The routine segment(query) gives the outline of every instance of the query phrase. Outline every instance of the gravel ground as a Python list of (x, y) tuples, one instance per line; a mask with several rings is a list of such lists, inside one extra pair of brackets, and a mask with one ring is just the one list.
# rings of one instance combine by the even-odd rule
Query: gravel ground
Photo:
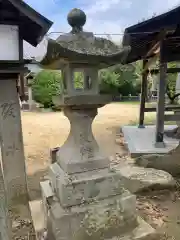
[[(61, 112), (48, 112), (40, 113), (22, 112), (22, 120), (25, 149), (27, 170), (28, 174), (28, 181), (30, 192), (30, 196), (32, 200), (40, 198), (39, 182), (46, 174), (47, 168), (50, 162), (49, 149), (62, 145), (68, 135), (70, 126), (66, 116), (65, 118)], [(157, 228), (159, 232), (164, 234), (161, 240), (179, 240), (180, 232), (180, 213), (179, 209), (180, 199), (179, 188), (173, 191), (169, 191), (147, 192), (137, 196), (137, 209), (140, 215), (150, 223), (153, 227)], [(139, 112), (139, 107), (135, 104), (115, 104), (113, 103), (99, 109), (99, 114), (96, 118), (93, 124), (93, 132), (99, 144), (108, 155), (112, 156), (119, 155), (123, 156), (127, 155), (127, 151), (124, 146), (123, 142), (123, 138), (120, 134), (120, 126), (127, 124), (135, 120), (137, 120)], [(118, 133), (118, 141), (116, 136)], [(18, 219), (16, 224), (19, 224)]]

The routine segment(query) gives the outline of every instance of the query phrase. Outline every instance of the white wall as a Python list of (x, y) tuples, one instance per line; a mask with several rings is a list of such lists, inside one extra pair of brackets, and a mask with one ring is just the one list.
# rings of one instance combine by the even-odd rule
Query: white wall
[(0, 60), (19, 60), (19, 31), (18, 26), (4, 25), (0, 25)]

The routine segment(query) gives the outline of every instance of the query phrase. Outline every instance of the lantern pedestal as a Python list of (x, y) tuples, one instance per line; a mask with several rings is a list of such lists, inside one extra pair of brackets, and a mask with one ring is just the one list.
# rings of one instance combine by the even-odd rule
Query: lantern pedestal
[(105, 168), (109, 166), (109, 159), (105, 156), (101, 152), (92, 132), (92, 123), (97, 113), (97, 108), (92, 108), (86, 109), (75, 109), (65, 108), (64, 111), (65, 116), (68, 118), (71, 124), (71, 128), (70, 133), (65, 143), (59, 150), (57, 154), (57, 161), (64, 171), (70, 174), (94, 170), (94, 169)]
[(69, 119), (71, 126), (70, 132), (68, 138), (64, 144), (59, 150), (56, 155), (58, 164), (63, 170), (69, 174), (78, 173), (95, 170), (96, 169), (101, 169), (109, 167), (109, 158), (104, 155), (100, 149), (93, 135), (92, 130), (92, 123), (94, 119), (97, 114), (97, 108), (102, 106), (111, 101), (111, 97), (106, 95), (102, 97), (103, 96), (97, 95), (80, 95), (78, 96), (66, 96), (59, 98), (59, 97), (54, 99), (55, 104), (63, 108), (64, 115)]
[[(110, 162), (109, 158), (103, 155), (92, 133), (92, 124), (93, 120), (97, 114), (97, 107), (102, 106), (103, 99), (107, 103), (108, 96), (102, 98), (99, 94), (94, 97), (88, 96), (90, 102), (94, 101), (94, 104), (87, 104), (83, 95), (81, 97), (77, 96), (73, 96), (73, 100), (77, 103), (79, 98), (84, 100), (80, 103), (84, 105), (78, 105), (68, 106), (61, 101), (64, 113), (69, 119), (71, 126), (70, 133), (66, 141), (56, 154), (56, 162), (51, 165), (49, 169), (49, 181), (41, 183), (43, 201), (48, 227), (49, 240), (53, 237), (57, 240), (80, 240), (91, 239), (95, 240), (106, 239), (114, 239), (115, 236), (121, 237), (127, 235), (127, 240), (142, 239), (150, 234), (154, 234), (154, 230), (148, 225), (145, 235), (141, 236), (141, 225), (145, 223), (137, 217), (136, 208), (136, 197), (126, 190), (122, 184), (122, 176), (110, 167)], [(95, 104), (95, 98), (101, 99), (101, 104)], [(134, 237), (130, 238), (131, 234)]]

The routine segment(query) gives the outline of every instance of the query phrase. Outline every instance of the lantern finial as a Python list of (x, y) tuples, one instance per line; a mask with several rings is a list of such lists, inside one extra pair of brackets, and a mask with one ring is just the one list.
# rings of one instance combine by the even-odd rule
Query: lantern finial
[(69, 24), (72, 28), (72, 33), (74, 33), (81, 32), (83, 29), (84, 24), (85, 26), (86, 20), (86, 15), (82, 10), (75, 8), (71, 10), (68, 15), (67, 18)]

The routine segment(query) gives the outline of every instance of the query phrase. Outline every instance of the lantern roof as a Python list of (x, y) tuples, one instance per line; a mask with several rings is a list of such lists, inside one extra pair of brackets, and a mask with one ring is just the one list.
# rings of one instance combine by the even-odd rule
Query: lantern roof
[(0, 24), (11, 25), (18, 25), (20, 29), (22, 38), (30, 44), (35, 47), (37, 46), (44, 36), (48, 31), (52, 25), (53, 23), (49, 20), (37, 12), (22, 0), (0, 0)]
[(110, 66), (119, 63), (123, 62), (130, 50), (130, 47), (127, 46), (123, 48), (115, 44), (111, 41), (107, 39), (99, 37), (95, 37), (92, 32), (87, 32), (83, 31), (83, 27), (86, 22), (86, 17), (85, 13), (81, 10), (75, 8), (69, 13), (67, 19), (69, 24), (72, 28), (71, 32), (67, 34), (63, 34), (59, 36), (56, 40), (48, 39), (47, 51), (46, 54), (41, 62), (41, 64), (49, 68), (54, 69), (60, 68), (60, 66), (66, 62), (85, 64), (93, 64), (101, 68)]

